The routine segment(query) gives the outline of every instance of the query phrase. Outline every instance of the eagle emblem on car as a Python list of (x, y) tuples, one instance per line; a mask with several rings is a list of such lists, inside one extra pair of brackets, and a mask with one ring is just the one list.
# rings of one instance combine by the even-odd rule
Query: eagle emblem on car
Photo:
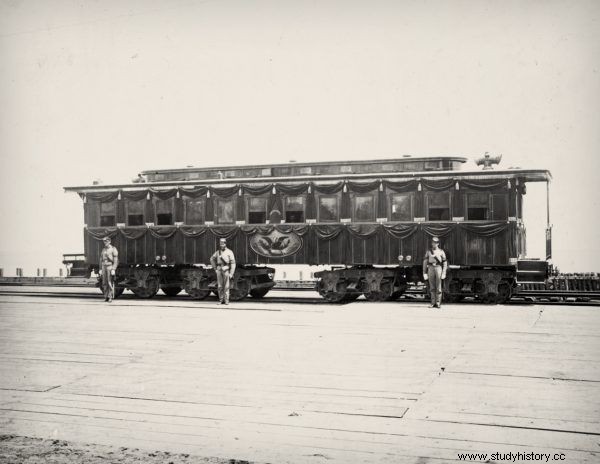
[(491, 156), (487, 151), (484, 156), (475, 160), (476, 165), (483, 166), (483, 170), (492, 170), (494, 164), (499, 164), (502, 158), (502, 154), (495, 156)]
[(251, 237), (250, 241), (250, 245), (253, 251), (262, 256), (267, 257), (284, 257), (289, 256), (297, 252), (302, 246), (302, 238), (293, 232), (285, 233), (273, 229), (269, 234), (262, 234), (258, 233)]

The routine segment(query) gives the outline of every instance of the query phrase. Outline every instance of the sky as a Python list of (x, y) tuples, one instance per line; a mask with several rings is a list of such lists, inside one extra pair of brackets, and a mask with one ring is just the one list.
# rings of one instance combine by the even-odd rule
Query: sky
[[(555, 263), (564, 272), (600, 271), (599, 221), (600, 85), (600, 1), (345, 1), (225, 0), (220, 1), (88, 0), (0, 0), (0, 266), (6, 275), (14, 275), (16, 266), (24, 268), (25, 275), (34, 275), (37, 268), (48, 268), (49, 275), (58, 275), (63, 253), (83, 251), (83, 206), (78, 196), (62, 192), (64, 186), (128, 181), (145, 169), (303, 161), (335, 161), (431, 155), (462, 155), (472, 160), (487, 152), (504, 155), (500, 167), (546, 168), (552, 172), (551, 201)], [(530, 185), (525, 203), (529, 256), (544, 257), (545, 185)], [(471, 160), (465, 168), (477, 168)]]

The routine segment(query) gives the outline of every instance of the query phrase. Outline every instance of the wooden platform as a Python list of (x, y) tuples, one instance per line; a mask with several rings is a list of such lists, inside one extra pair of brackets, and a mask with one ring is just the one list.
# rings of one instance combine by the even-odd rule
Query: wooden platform
[(563, 453), (567, 463), (600, 462), (600, 308), (583, 307), (447, 305), (442, 311), (428, 309), (419, 303), (370, 303), (363, 301), (341, 306), (274, 300), (237, 302), (224, 309), (212, 300), (197, 303), (184, 298), (147, 300), (121, 299), (110, 305), (94, 299), (1, 295), (0, 300), (0, 433), (168, 451), (270, 463), (434, 463), (459, 461), (459, 453)]

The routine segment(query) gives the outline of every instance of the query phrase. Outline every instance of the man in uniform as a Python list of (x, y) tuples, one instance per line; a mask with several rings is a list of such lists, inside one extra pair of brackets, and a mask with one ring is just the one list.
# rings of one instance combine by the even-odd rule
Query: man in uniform
[(234, 254), (231, 250), (227, 248), (226, 239), (222, 238), (219, 241), (219, 249), (212, 255), (210, 259), (212, 267), (216, 270), (218, 287), (218, 293), (220, 304), (229, 305), (230, 282), (234, 274), (236, 266)]
[(439, 237), (432, 237), (431, 244), (431, 248), (427, 251), (423, 261), (423, 277), (424, 281), (429, 280), (429, 286), (431, 297), (431, 308), (441, 308), (442, 294), (442, 282), (446, 277), (447, 267), (448, 265), (445, 253), (439, 246)]
[(105, 300), (110, 303), (114, 297), (114, 280), (119, 260), (118, 257), (118, 252), (117, 248), (111, 245), (111, 240), (108, 236), (103, 239), (104, 244), (104, 248), (102, 249), (100, 259), (101, 267), (102, 287)]

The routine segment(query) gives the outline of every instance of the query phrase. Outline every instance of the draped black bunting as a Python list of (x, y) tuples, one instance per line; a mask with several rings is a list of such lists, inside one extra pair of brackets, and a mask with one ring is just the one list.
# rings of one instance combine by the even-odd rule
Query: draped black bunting
[(427, 235), (431, 236), (435, 236), (442, 237), (447, 235), (454, 231), (457, 228), (457, 224), (453, 223), (421, 223), (420, 227)]
[[(458, 182), (459, 188), (484, 191), (504, 188), (508, 186), (508, 178), (498, 179), (425, 179), (393, 180), (376, 180), (361, 182), (349, 180), (323, 184), (311, 182), (301, 183), (273, 183), (254, 185), (237, 184), (222, 187), (217, 185), (207, 186), (183, 187), (167, 189), (150, 188), (141, 190), (117, 190), (109, 192), (90, 192), (85, 194), (86, 200), (96, 202), (110, 202), (116, 200), (120, 192), (122, 199), (132, 201), (145, 199), (149, 193), (162, 200), (171, 198), (179, 192), (182, 197), (195, 198), (206, 195), (209, 190), (211, 194), (225, 198), (238, 194), (240, 190), (245, 194), (254, 195), (263, 195), (275, 190), (278, 195), (294, 195), (319, 193), (324, 194), (332, 194), (340, 192), (346, 184), (346, 193), (363, 193), (372, 192), (379, 189), (380, 185), (390, 191), (398, 193), (417, 191), (419, 182), (424, 190), (437, 191), (454, 190), (455, 184)], [(525, 183), (521, 183), (518, 187), (519, 190), (523, 189)]]
[(145, 227), (130, 227), (128, 228), (123, 228), (119, 229), (119, 231), (125, 238), (133, 240), (136, 240), (145, 236), (149, 228)]
[(239, 185), (234, 185), (232, 186), (227, 187), (223, 187), (211, 186), (210, 189), (211, 193), (217, 195), (217, 196), (226, 198), (231, 196), (237, 194), (239, 189)]
[(207, 191), (208, 191), (207, 187), (203, 186), (197, 186), (199, 187), (187, 188), (183, 188), (183, 187), (179, 189), (181, 196), (184, 196), (190, 198), (197, 198), (206, 195)]
[(190, 226), (192, 225), (184, 226), (183, 225), (179, 227), (179, 229), (182, 234), (187, 237), (198, 237), (202, 235), (208, 230), (208, 226), (202, 225)]
[(115, 191), (111, 192), (90, 192), (86, 194), (87, 201), (104, 202), (111, 202), (117, 199), (119, 191)]
[(91, 228), (86, 229), (87, 233), (92, 237), (97, 240), (101, 240), (106, 237), (114, 238), (117, 234), (119, 230), (115, 227), (109, 227), (105, 228), (97, 228), (89, 229)]
[(247, 194), (254, 195), (262, 195), (267, 193), (271, 191), (273, 186), (273, 184), (267, 184), (265, 185), (254, 186), (246, 185), (242, 185), (241, 187), (243, 192)]
[(503, 188), (507, 187), (507, 179), (502, 179), (498, 180), (494, 179), (488, 180), (483, 179), (481, 180), (460, 180), (459, 185), (463, 188), (468, 188), (474, 190), (490, 190)]
[(143, 200), (147, 198), (148, 190), (143, 190), (139, 191), (121, 191), (121, 196), (123, 200), (136, 201)]
[(320, 240), (331, 240), (337, 238), (340, 233), (347, 231), (351, 236), (364, 239), (372, 237), (382, 232), (396, 239), (404, 239), (408, 238), (420, 229), (428, 235), (443, 237), (455, 231), (463, 232), (482, 237), (494, 237), (510, 228), (510, 223), (498, 221), (490, 223), (404, 223), (321, 224), (264, 224), (218, 225), (213, 226), (201, 225), (161, 226), (153, 226), (149, 228), (144, 226), (126, 227), (96, 227), (86, 229), (87, 233), (97, 241), (107, 236), (114, 237), (119, 233), (129, 239), (138, 239), (142, 237), (148, 232), (155, 238), (164, 239), (171, 238), (179, 232), (186, 237), (198, 237), (205, 234), (208, 229), (215, 236), (219, 238), (233, 238), (239, 232), (248, 236), (255, 234), (267, 235), (276, 230), (282, 233), (289, 233), (293, 232), (300, 236), (312, 233)]
[(452, 179), (446, 180), (439, 180), (421, 179), (421, 183), (424, 189), (436, 191), (444, 191), (449, 189), (453, 187), (456, 181)]
[(300, 236), (306, 235), (310, 229), (310, 225), (300, 224), (280, 224), (275, 226), (276, 230), (283, 233), (288, 233), (293, 232)]
[(459, 228), (465, 231), (479, 236), (486, 237), (491, 237), (505, 231), (511, 224), (507, 222), (496, 222), (494, 223), (477, 224), (463, 223), (459, 223)]
[(333, 184), (312, 184), (312, 190), (318, 193), (327, 194), (331, 194), (339, 192), (343, 188), (344, 182), (340, 180), (340, 182)]
[(230, 239), (236, 236), (239, 230), (239, 226), (232, 225), (230, 226), (215, 226), (210, 228), (210, 232), (216, 237), (221, 238)]
[(159, 227), (154, 226), (149, 228), (150, 233), (153, 237), (161, 239), (166, 239), (171, 237), (177, 232), (177, 227), (173, 226), (157, 226)]
[(415, 233), (418, 228), (418, 224), (383, 224), (382, 226), (385, 231), (390, 235), (395, 238), (400, 239), (405, 239), (409, 237)]
[(103, 228), (99, 227), (91, 228), (86, 229), (88, 235), (97, 240), (101, 240), (107, 236), (111, 238), (116, 237), (119, 233), (123, 236), (128, 239), (136, 239), (140, 238), (146, 234), (148, 228), (144, 227), (131, 227), (123, 228), (111, 227)]
[(311, 226), (311, 230), (319, 239), (326, 240), (331, 240), (336, 238), (344, 229), (344, 225), (315, 225)]
[(293, 232), (300, 236), (306, 235), (310, 229), (310, 225), (298, 224), (269, 224), (265, 225), (251, 224), (239, 225), (239, 227), (242, 233), (246, 235), (251, 235), (256, 234), (267, 235), (276, 230), (282, 233), (289, 233)]
[(392, 191), (398, 193), (402, 193), (417, 190), (417, 186), (418, 182), (416, 180), (400, 181), (396, 181), (384, 180), (383, 183), (384, 187)]
[(378, 233), (381, 228), (380, 224), (348, 224), (346, 227), (348, 231), (352, 236), (363, 239), (369, 238), (373, 236)]
[(349, 191), (355, 193), (364, 193), (371, 192), (378, 189), (380, 185), (379, 179), (374, 181), (366, 182), (360, 182), (348, 181), (347, 186)]
[(178, 189), (174, 189), (164, 190), (151, 188), (149, 190), (152, 194), (155, 197), (161, 200), (165, 200), (169, 199), (173, 197), (177, 194)]
[(248, 235), (259, 234), (266, 235), (271, 233), (275, 229), (275, 225), (266, 225), (248, 224), (246, 225), (240, 225), (240, 229), (243, 234)]
[[(509, 258), (517, 256), (520, 248), (519, 241), (523, 233), (515, 222), (468, 222), (402, 223), (258, 224), (227, 224), (207, 225), (100, 227), (88, 228), (85, 232), (86, 256), (94, 263), (102, 248), (101, 239), (107, 236), (112, 237), (118, 249), (123, 265), (128, 266), (144, 263), (155, 264), (155, 255), (166, 255), (172, 262), (180, 264), (208, 263), (218, 238), (226, 238), (231, 248), (240, 262), (267, 264), (271, 263), (298, 264), (397, 264), (398, 255), (412, 256), (410, 263), (417, 263), (427, 247), (428, 238), (434, 235), (440, 236), (445, 250), (451, 262), (460, 265), (476, 262), (483, 263), (509, 264)], [(275, 238), (292, 232), (302, 237), (299, 248), (282, 257), (257, 252), (255, 245), (259, 237), (270, 235)], [(298, 239), (292, 239), (288, 243), (299, 243)], [(483, 245), (483, 243), (494, 243), (493, 247)]]
[(303, 184), (276, 184), (277, 190), (284, 194), (289, 195), (299, 195), (308, 192), (308, 183)]

